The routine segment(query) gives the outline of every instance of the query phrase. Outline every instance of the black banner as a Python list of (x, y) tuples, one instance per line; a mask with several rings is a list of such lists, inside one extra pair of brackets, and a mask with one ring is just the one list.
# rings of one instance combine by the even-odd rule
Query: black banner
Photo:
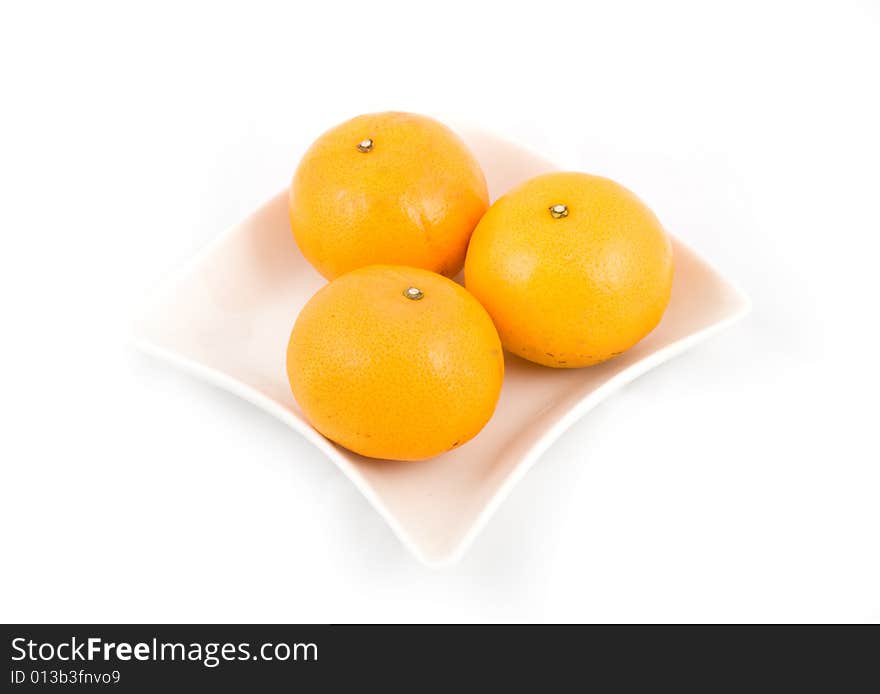
[(334, 690), (344, 685), (383, 689), (434, 689), (441, 686), (470, 691), (476, 687), (475, 675), (497, 687), (532, 683), (540, 691), (598, 690), (605, 691), (648, 691), (662, 686), (707, 691), (732, 688), (741, 691), (787, 691), (802, 685), (827, 691), (879, 691), (878, 660), (880, 656), (880, 627), (870, 626), (703, 626), (494, 626), (186, 625), (16, 625), (2, 627), (7, 661), (4, 691), (79, 690), (138, 692), (201, 690), (263, 691), (303, 686), (306, 691)]

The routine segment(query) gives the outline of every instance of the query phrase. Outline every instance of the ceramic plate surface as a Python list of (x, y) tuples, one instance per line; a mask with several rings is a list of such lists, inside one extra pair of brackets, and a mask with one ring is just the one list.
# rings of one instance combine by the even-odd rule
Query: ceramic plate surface
[[(505, 381), (495, 416), (477, 437), (465, 445), (429, 461), (411, 463), (371, 460), (350, 452), (326, 440), (306, 422), (290, 392), (285, 369), (285, 353), (290, 330), (302, 306), (325, 282), (301, 255), (289, 230), (286, 189), (216, 240), (160, 291), (148, 312), (137, 325), (135, 339), (139, 347), (249, 401), (288, 424), (335, 462), (376, 508), (407, 547), (426, 564), (439, 565), (458, 559), (510, 490), (554, 440), (583, 415), (619, 387), (719, 331), (748, 312), (749, 300), (674, 236), (675, 276), (671, 302), (662, 322), (646, 339), (618, 358), (588, 369), (551, 370), (506, 354)], [(515, 184), (556, 167), (538, 157), (484, 132), (459, 130), (484, 167), (493, 201)]]

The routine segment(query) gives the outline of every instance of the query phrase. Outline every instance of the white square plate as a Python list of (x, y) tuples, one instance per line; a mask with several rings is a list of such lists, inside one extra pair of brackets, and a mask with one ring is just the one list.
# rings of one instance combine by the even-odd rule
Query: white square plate
[[(373, 461), (343, 449), (325, 439), (306, 422), (290, 392), (285, 369), (285, 353), (290, 330), (301, 307), (325, 281), (302, 257), (289, 230), (286, 189), (215, 241), (159, 292), (146, 315), (137, 325), (135, 339), (139, 347), (257, 405), (295, 429), (333, 460), (378, 510), (404, 544), (423, 562), (435, 566), (457, 560), (515, 484), (559, 435), (614, 390), (724, 328), (748, 312), (749, 300), (685, 245), (674, 238), (675, 276), (671, 302), (662, 322), (647, 338), (618, 358), (591, 368), (567, 370), (544, 368), (506, 354), (506, 376), (496, 413), (484, 430), (468, 444), (426, 462)], [(460, 133), (482, 164), (493, 200), (515, 184), (556, 167), (518, 147), (483, 132), (463, 129)]]

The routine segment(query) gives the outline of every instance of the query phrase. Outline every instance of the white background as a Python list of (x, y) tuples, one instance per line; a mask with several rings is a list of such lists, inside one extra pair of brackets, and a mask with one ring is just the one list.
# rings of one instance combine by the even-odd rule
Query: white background
[[(2, 447), (0, 609), (1, 621), (482, 621), (880, 620), (880, 452), (878, 448), (878, 342), (880, 254), (880, 3), (864, 2), (566, 3), (526, 3), (240, 3), (4, 3), (0, 15), (0, 244)], [(329, 126), (363, 111), (408, 109), (494, 129), (568, 167), (615, 177), (647, 200), (670, 230), (695, 247), (750, 294), (755, 308), (747, 321), (626, 387), (565, 434), (515, 490), (459, 565), (435, 572), (418, 565), (340, 472), (292, 431), (255, 408), (141, 355), (127, 344), (129, 322), (148, 293), (171, 270), (286, 184), (305, 145)]]

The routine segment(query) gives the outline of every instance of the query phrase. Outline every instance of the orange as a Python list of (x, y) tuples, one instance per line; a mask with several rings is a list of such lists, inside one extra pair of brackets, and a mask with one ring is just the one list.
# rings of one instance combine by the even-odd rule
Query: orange
[(502, 348), (496, 331), (486, 311), (463, 287), (444, 277), (422, 269), (375, 265), (352, 271), (323, 286), (304, 307), (294, 325), (287, 350), (287, 371), (293, 394), (308, 421), (327, 438), (355, 452), (369, 457), (402, 460), (425, 459), (461, 445), (475, 436), (492, 416), (499, 396), (504, 369)]
[(496, 201), (474, 231), (465, 263), (465, 284), (492, 316), (506, 350), (529, 360), (552, 367), (572, 368), (596, 364), (626, 351), (657, 326), (669, 302), (673, 275), (673, 256), (670, 240), (655, 215), (631, 191), (606, 178), (580, 173), (561, 172), (541, 175), (524, 183)]
[(424, 268), (452, 277), (461, 270), (471, 232), (488, 207), (488, 191), (481, 167), (460, 138), (443, 124), (424, 116), (394, 111), (358, 116), (324, 133), (306, 152), (293, 178), (288, 201), (293, 236), (303, 254), (319, 272), (329, 280), (358, 267), (373, 264), (398, 264)]

